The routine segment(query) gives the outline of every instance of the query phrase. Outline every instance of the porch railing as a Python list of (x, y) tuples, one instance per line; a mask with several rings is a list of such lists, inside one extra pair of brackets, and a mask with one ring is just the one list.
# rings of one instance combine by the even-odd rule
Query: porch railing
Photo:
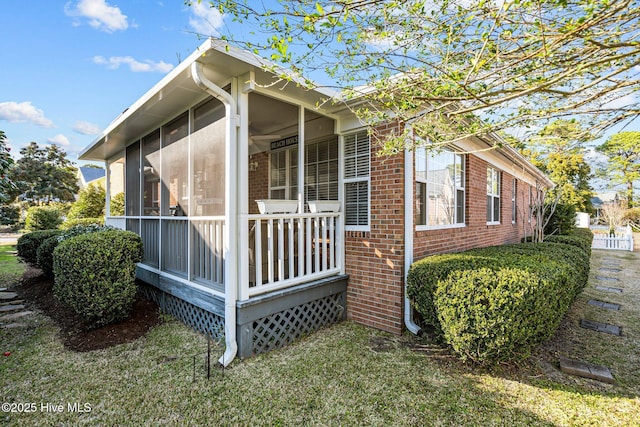
[(328, 212), (324, 213), (248, 215), (249, 231), (249, 268), (248, 283), (241, 283), (240, 299), (245, 299), (263, 293), (288, 287), (308, 281), (330, 276), (340, 273), (342, 266), (341, 233), (342, 217), (340, 212)]

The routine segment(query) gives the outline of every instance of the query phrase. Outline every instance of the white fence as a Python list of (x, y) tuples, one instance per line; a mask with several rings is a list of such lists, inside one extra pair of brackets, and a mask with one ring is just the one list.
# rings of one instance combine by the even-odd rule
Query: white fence
[(607, 226), (592, 226), (591, 230), (594, 234), (592, 249), (622, 250), (627, 251), (633, 251), (633, 247), (634, 247), (632, 230), (630, 226), (624, 227), (617, 227), (612, 234)]

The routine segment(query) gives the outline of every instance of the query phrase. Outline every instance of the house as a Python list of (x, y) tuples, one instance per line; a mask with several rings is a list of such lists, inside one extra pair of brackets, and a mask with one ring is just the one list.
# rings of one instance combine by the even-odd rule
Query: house
[(86, 166), (78, 167), (76, 175), (78, 182), (79, 189), (82, 190), (86, 188), (90, 185), (97, 185), (105, 187), (105, 178), (106, 176), (105, 169), (97, 167)]
[[(346, 106), (325, 101), (337, 94), (322, 90), (307, 90), (294, 83), (279, 80), (276, 72), (263, 68), (264, 60), (215, 40), (209, 40), (110, 124), (81, 155), (81, 159), (107, 162), (107, 212), (111, 196), (125, 192), (125, 216), (107, 215), (107, 223), (139, 233), (146, 251), (137, 276), (149, 285), (147, 291), (163, 308), (199, 330), (226, 337), (226, 351), (220, 361), (226, 365), (237, 355), (243, 358), (285, 344), (324, 325), (346, 318), (396, 334), (406, 328), (417, 331), (404, 289), (405, 275), (413, 260), (432, 254), (519, 241), (530, 226), (525, 219), (537, 184), (551, 185), (547, 178), (508, 145), (490, 151), (494, 139), (470, 138), (436, 154), (419, 149), (381, 158), (367, 131)], [(373, 131), (379, 135), (398, 130), (399, 123), (383, 123)]]

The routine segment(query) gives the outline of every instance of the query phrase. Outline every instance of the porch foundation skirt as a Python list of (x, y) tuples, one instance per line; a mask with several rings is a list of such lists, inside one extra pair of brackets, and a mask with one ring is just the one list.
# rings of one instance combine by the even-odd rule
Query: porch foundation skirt
[[(236, 316), (238, 356), (242, 359), (288, 345), (297, 339), (324, 327), (346, 319), (346, 294), (348, 275), (339, 275), (302, 284), (285, 289), (261, 295), (237, 303)], [(224, 300), (219, 297), (204, 293), (188, 286), (139, 267), (136, 272), (140, 282), (140, 289), (147, 298), (155, 302), (163, 312), (172, 315), (190, 327), (215, 339), (224, 336)]]

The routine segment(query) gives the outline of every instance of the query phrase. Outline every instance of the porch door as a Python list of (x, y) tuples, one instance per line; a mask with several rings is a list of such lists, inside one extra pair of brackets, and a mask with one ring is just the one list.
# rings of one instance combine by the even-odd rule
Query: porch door
[[(338, 137), (333, 135), (321, 139), (305, 143), (304, 186), (304, 194), (305, 210), (309, 209), (306, 202), (313, 200), (338, 200), (338, 180), (339, 176), (338, 163)], [(293, 147), (287, 149), (272, 151), (270, 157), (271, 170), (270, 177), (270, 199), (285, 199), (296, 200), (298, 190), (298, 147)]]

